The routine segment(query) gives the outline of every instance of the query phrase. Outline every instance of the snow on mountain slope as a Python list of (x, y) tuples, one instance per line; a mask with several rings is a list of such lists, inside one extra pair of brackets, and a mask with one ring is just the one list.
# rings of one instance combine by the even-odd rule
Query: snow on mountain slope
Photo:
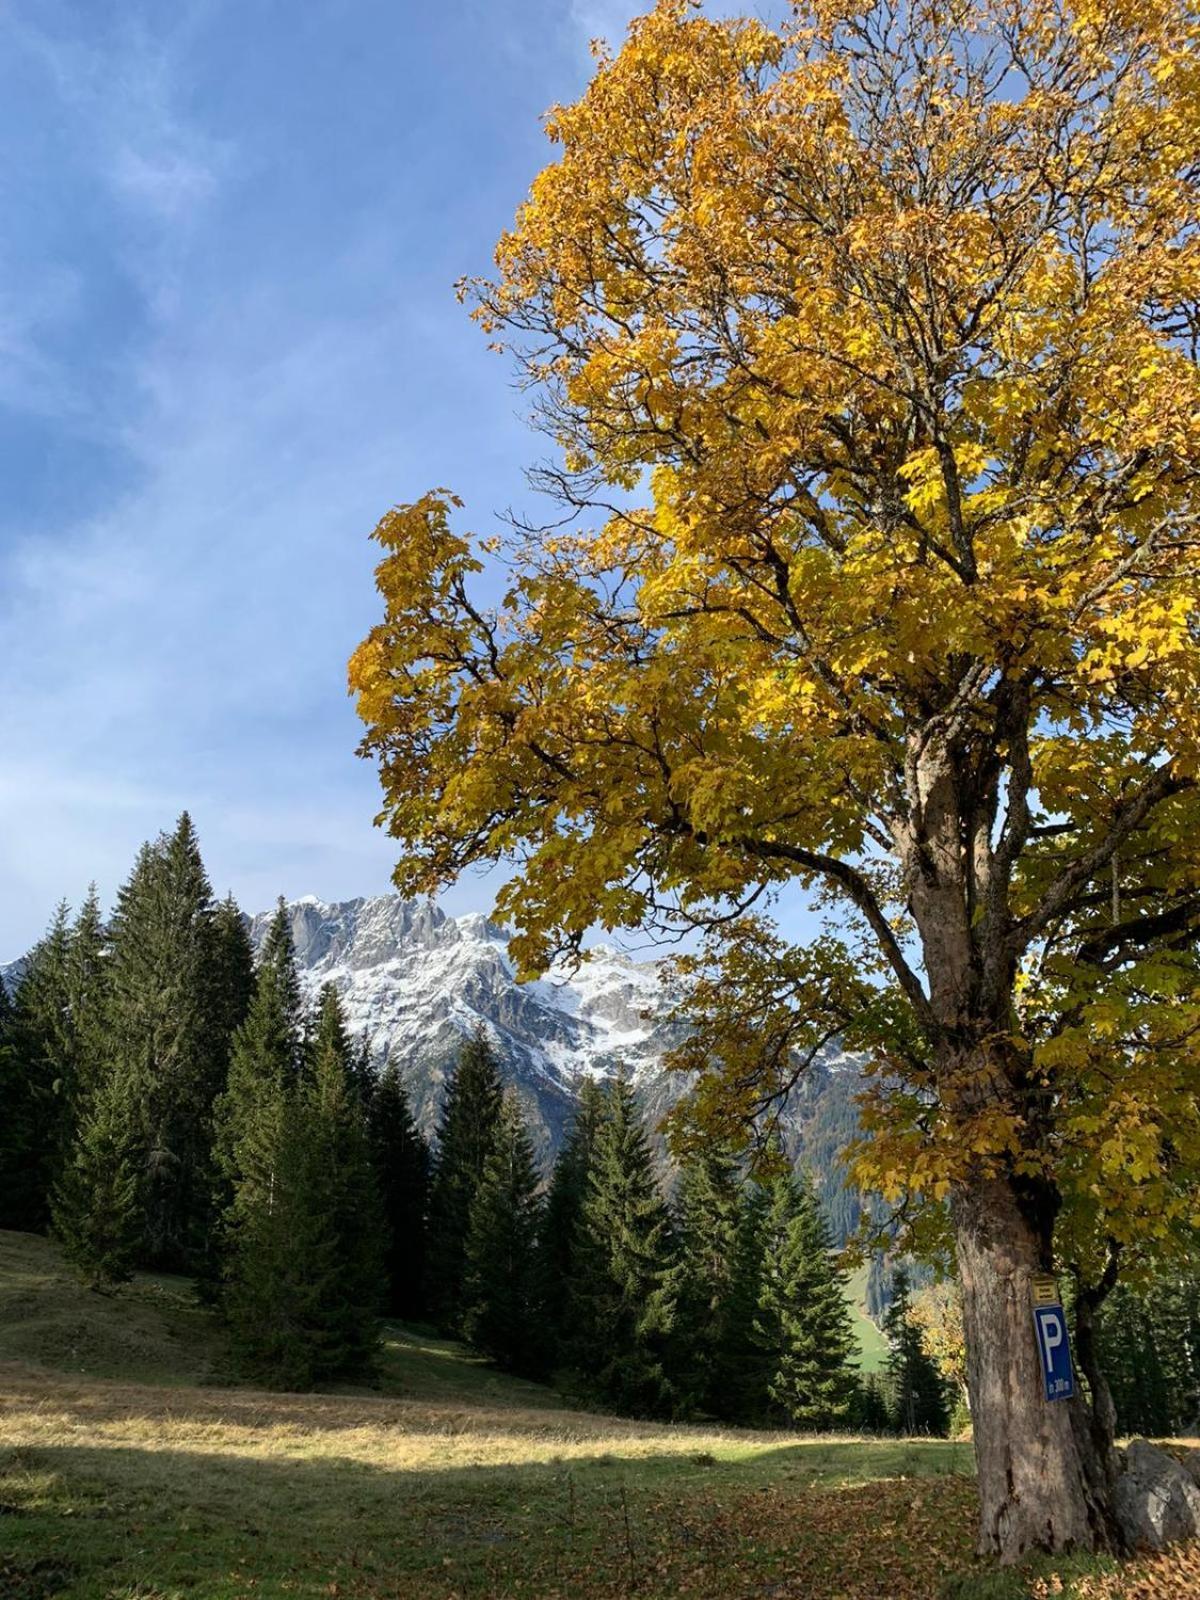
[[(435, 1123), (445, 1077), (463, 1039), (481, 1024), (488, 1032), (523, 1103), (545, 1156), (558, 1146), (583, 1077), (608, 1077), (623, 1067), (655, 1102), (664, 1099), (660, 1059), (670, 1040), (658, 962), (637, 963), (610, 949), (598, 948), (575, 971), (554, 971), (539, 981), (517, 984), (504, 930), (477, 914), (453, 918), (431, 905), (386, 895), (327, 904), (309, 895), (286, 906), (302, 977), (310, 993), (331, 982), (338, 988), (353, 1032), (367, 1035), (377, 1059), (397, 1060), (409, 1085), (418, 1119), (428, 1131)], [(264, 936), (273, 912), (253, 917), (250, 931), (256, 946)]]

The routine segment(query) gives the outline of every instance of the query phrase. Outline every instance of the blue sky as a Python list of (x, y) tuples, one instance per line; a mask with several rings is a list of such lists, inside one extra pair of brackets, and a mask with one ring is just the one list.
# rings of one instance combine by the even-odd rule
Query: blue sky
[[(524, 496), (522, 468), (537, 452), (508, 371), (454, 300), (454, 279), (487, 268), (493, 244), (549, 154), (539, 117), (585, 84), (593, 34), (617, 38), (637, 5), (605, 0), (302, 0), (0, 0), (0, 471), (0, 958), (19, 953), (41, 930), (60, 895), (77, 901), (91, 877), (108, 903), (141, 841), (191, 808), (215, 885), (256, 910), (281, 893), (343, 897), (386, 889), (393, 849), (370, 825), (378, 801), (374, 772), (353, 754), (359, 730), (344, 689), (346, 656), (376, 616), (369, 532), (387, 506), (441, 483), (458, 489), (477, 523)], [(452, 910), (487, 906), (487, 886), (472, 881), (448, 897)]]

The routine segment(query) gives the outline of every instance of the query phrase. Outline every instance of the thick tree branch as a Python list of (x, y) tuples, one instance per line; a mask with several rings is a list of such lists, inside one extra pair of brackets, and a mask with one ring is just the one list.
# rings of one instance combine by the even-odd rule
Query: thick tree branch
[(933, 1038), (939, 1031), (935, 1014), (915, 969), (910, 965), (883, 910), (865, 878), (851, 865), (834, 857), (777, 841), (766, 841), (743, 837), (728, 841), (747, 855), (765, 861), (786, 861), (825, 878), (847, 895), (867, 920), (903, 990), (926, 1033)]

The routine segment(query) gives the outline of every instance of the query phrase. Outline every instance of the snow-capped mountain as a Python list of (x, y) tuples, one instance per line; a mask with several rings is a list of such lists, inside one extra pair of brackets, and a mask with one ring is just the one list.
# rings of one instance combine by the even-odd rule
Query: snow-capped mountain
[[(480, 914), (453, 918), (432, 905), (385, 895), (328, 904), (310, 896), (287, 905), (302, 980), (310, 993), (331, 982), (340, 992), (352, 1031), (368, 1035), (375, 1058), (398, 1061), (408, 1083), (418, 1118), (428, 1132), (436, 1121), (445, 1076), (464, 1038), (481, 1024), (488, 1032), (533, 1124), (544, 1158), (557, 1148), (583, 1077), (606, 1077), (623, 1068), (637, 1082), (648, 1105), (666, 1105), (674, 1089), (660, 1068), (671, 1033), (659, 962), (635, 962), (608, 948), (594, 949), (576, 969), (553, 971), (541, 980), (517, 984), (505, 932)], [(251, 919), (251, 939), (260, 944), (273, 914), (267, 911)]]

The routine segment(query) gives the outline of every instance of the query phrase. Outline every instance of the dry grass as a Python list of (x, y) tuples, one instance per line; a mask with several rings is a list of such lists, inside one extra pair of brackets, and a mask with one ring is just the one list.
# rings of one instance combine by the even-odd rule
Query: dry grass
[[(886, 1515), (893, 1530), (913, 1494), (914, 1474), (943, 1474), (933, 1486), (948, 1510), (939, 1536), (965, 1557), (970, 1481), (951, 1476), (955, 1448), (659, 1427), (547, 1408), (456, 1406), (381, 1397), (280, 1395), (67, 1378), (10, 1363), (0, 1367), (0, 1502), (13, 1513), (2, 1528), (16, 1537), (5, 1600), (59, 1593), (82, 1600), (125, 1597), (357, 1594), (362, 1596), (757, 1594), (785, 1556), (797, 1576), (805, 1563), (793, 1526), (807, 1496), (811, 1526), (828, 1524), (828, 1503), (852, 1511), (830, 1488), (852, 1492), (859, 1538)], [(895, 1595), (920, 1593), (910, 1582), (929, 1556), (909, 1544)], [(809, 1549), (826, 1563), (837, 1548), (824, 1539)], [(844, 1593), (868, 1597), (851, 1574)], [(823, 1594), (805, 1586), (776, 1593)]]
[(0, 1600), (264, 1600), (337, 1595), (372, 1600), (495, 1600), (506, 1597), (738, 1600), (1013, 1600), (1026, 1595), (1183, 1596), (1195, 1591), (1183, 1556), (1115, 1573), (1086, 1562), (1016, 1578), (977, 1570), (970, 1556), (974, 1496), (969, 1446), (652, 1425), (571, 1410), (551, 1391), (497, 1374), (455, 1346), (408, 1330), (393, 1329), (378, 1390), (295, 1396), (215, 1384), (224, 1367), (220, 1337), (180, 1282), (144, 1279), (113, 1301), (82, 1294), (44, 1241), (0, 1233)]

